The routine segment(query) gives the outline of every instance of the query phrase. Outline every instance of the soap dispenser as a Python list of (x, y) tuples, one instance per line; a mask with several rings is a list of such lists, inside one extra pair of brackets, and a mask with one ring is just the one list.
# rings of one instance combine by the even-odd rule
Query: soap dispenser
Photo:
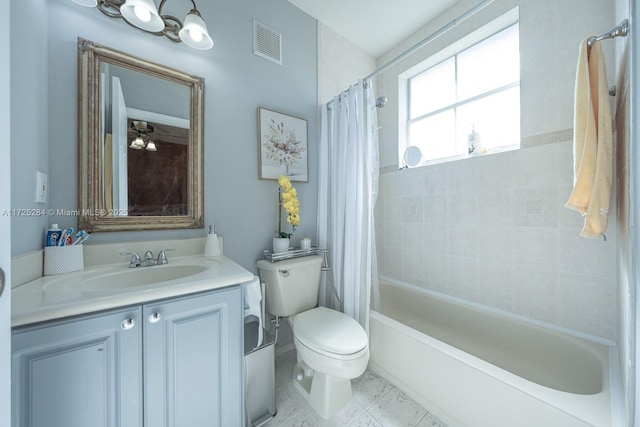
[(215, 228), (213, 225), (209, 225), (209, 232), (207, 235), (204, 252), (204, 256), (209, 257), (215, 257), (220, 256), (220, 249), (217, 236), (215, 232)]
[(468, 152), (469, 156), (474, 156), (481, 155), (483, 151), (482, 143), (480, 138), (480, 134), (475, 130), (475, 125), (473, 125), (471, 133), (468, 136)]

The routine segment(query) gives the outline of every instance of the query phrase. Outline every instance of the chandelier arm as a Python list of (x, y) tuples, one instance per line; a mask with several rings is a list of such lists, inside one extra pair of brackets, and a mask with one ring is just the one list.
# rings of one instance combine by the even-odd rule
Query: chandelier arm
[(124, 4), (125, 0), (99, 0), (96, 6), (98, 10), (104, 14), (109, 17), (116, 18), (122, 18), (120, 11), (120, 7)]
[(160, 15), (165, 24), (165, 28), (161, 33), (170, 40), (178, 43), (182, 42), (179, 36), (179, 32), (183, 27), (183, 23), (179, 19), (174, 16), (170, 15)]
[(162, 15), (162, 11), (165, 4), (167, 0), (161, 0), (160, 4), (158, 8), (158, 13), (161, 17)]

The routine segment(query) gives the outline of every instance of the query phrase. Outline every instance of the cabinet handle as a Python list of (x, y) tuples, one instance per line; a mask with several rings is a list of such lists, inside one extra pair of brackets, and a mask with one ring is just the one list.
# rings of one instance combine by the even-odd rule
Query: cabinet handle
[(4, 272), (1, 267), (0, 270), (0, 297), (1, 297), (3, 293), (4, 287), (5, 277)]
[(121, 326), (123, 330), (128, 330), (132, 329), (135, 325), (135, 323), (134, 319), (130, 318), (129, 318), (122, 321)]
[(161, 314), (156, 312), (153, 312), (149, 317), (149, 322), (153, 324), (157, 323), (159, 322), (161, 318)]

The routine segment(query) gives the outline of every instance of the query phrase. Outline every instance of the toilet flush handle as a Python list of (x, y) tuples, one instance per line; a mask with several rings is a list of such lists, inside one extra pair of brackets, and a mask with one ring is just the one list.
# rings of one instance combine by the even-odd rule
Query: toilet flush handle
[(279, 272), (282, 276), (286, 278), (287, 277), (288, 277), (290, 273), (289, 272), (288, 270), (279, 270)]

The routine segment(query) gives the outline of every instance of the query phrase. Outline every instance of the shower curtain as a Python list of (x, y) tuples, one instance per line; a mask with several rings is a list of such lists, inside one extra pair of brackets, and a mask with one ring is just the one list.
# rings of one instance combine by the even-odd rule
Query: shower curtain
[(319, 147), (318, 243), (320, 247), (328, 249), (330, 269), (323, 276), (320, 294), (320, 304), (341, 311), (357, 320), (368, 333), (369, 321), (369, 307), (372, 289), (377, 292), (377, 269), (374, 226), (374, 208), (378, 191), (378, 171), (379, 165), (377, 116), (371, 83), (361, 80), (346, 91), (338, 95), (321, 109), (321, 123)]

